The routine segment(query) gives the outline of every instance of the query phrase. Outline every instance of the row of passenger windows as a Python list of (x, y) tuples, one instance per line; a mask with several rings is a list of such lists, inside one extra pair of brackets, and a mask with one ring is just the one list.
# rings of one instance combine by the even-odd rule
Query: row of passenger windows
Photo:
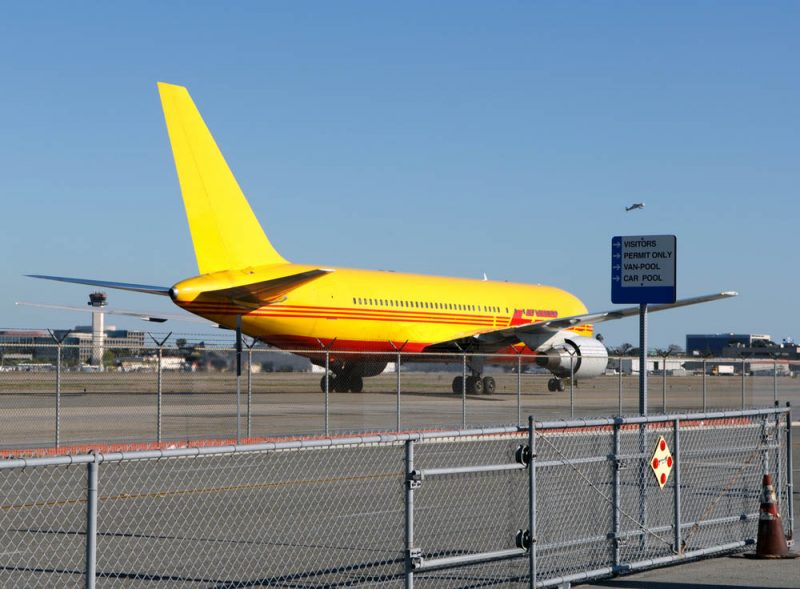
[[(456, 303), (433, 302), (427, 301), (417, 301), (371, 298), (353, 297), (353, 304), (358, 305), (379, 306), (405, 308), (420, 308), (442, 310), (471, 311), (477, 312), (498, 313), (502, 313), (502, 308), (498, 306), (488, 305), (480, 305)], [(508, 313), (507, 306), (504, 313)]]

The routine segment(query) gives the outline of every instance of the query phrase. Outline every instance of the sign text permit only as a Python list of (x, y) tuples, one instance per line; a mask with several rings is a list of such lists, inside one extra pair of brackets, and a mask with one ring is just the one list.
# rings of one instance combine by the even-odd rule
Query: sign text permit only
[(649, 236), (616, 236), (612, 238), (612, 303), (619, 304), (675, 303), (676, 299), (676, 237), (672, 235), (651, 235)]

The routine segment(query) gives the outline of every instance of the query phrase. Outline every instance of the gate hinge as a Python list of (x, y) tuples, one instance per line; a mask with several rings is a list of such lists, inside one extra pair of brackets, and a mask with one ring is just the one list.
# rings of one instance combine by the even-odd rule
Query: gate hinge
[(407, 475), (406, 483), (409, 490), (414, 490), (418, 489), (422, 486), (422, 482), (424, 478), (423, 474), (419, 471), (414, 470)]
[(422, 550), (419, 548), (413, 548), (408, 550), (406, 554), (407, 559), (412, 569), (420, 567), (424, 561), (422, 554)]
[(627, 542), (627, 538), (623, 536), (619, 536), (613, 532), (611, 532), (606, 535), (607, 539), (612, 541), (616, 546), (624, 546)]
[(536, 538), (532, 537), (529, 530), (518, 530), (515, 537), (515, 543), (517, 547), (526, 550), (530, 550), (531, 545), (536, 542)]
[(521, 445), (516, 448), (515, 456), (516, 462), (523, 465), (528, 466), (533, 458), (536, 458), (536, 454), (532, 454), (530, 446), (525, 445)]

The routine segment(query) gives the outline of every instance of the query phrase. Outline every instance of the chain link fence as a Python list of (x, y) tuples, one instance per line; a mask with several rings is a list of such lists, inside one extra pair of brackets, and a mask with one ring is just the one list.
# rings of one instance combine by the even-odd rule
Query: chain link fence
[[(791, 421), (788, 407), (747, 411), (536, 422), (520, 427), (302, 440), (236, 446), (61, 456), (0, 461), (0, 584), (5, 587), (179, 587), (183, 588), (306, 587), (546, 587), (750, 547), (756, 538), (762, 473), (773, 474), (786, 533), (793, 534), (791, 450)], [(650, 468), (663, 436), (672, 467), (662, 486)]]
[[(304, 435), (328, 435), (358, 432), (457, 429), (504, 424), (522, 425), (522, 416), (532, 413), (545, 418), (638, 414), (638, 366), (635, 358), (610, 358), (607, 373), (592, 379), (562, 380), (562, 391), (548, 391), (552, 375), (536, 365), (531, 357), (508, 355), (376, 353), (315, 350), (278, 351), (247, 340), (242, 353), (242, 376), (236, 375), (236, 351), (228, 340), (191, 339), (162, 333), (146, 339), (144, 334), (128, 347), (105, 346), (103, 369), (82, 362), (86, 347), (41, 342), (0, 343), (0, 448), (13, 449), (85, 446), (101, 442), (122, 444), (187, 442), (212, 438), (240, 442)], [(648, 412), (723, 410), (773, 405), (775, 401), (800, 401), (800, 363), (772, 360), (747, 360), (674, 357), (654, 360), (649, 383)], [(353, 361), (370, 367), (373, 375), (360, 379), (361, 392), (343, 392), (338, 378), (325, 378), (325, 362), (332, 368)], [(473, 367), (481, 365), (492, 385), (479, 394), (467, 388)]]

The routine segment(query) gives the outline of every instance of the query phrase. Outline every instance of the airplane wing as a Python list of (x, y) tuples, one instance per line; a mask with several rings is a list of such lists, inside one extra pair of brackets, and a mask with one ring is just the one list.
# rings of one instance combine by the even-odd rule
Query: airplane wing
[(76, 306), (36, 303), (29, 302), (16, 302), (16, 305), (58, 310), (64, 310), (95, 313), (101, 312), (107, 315), (115, 315), (135, 317), (147, 321), (161, 323), (172, 320), (200, 323), (211, 325), (216, 325), (211, 322), (196, 316), (164, 313), (148, 313), (117, 309), (112, 309), (105, 307), (101, 308), (88, 306)]
[[(560, 318), (499, 330), (502, 335), (514, 335), (518, 333), (533, 333), (554, 332), (559, 330), (586, 324), (592, 324), (639, 315), (640, 307), (636, 306), (614, 310)], [(739, 294), (730, 290), (725, 292), (678, 300), (674, 303), (654, 305), (648, 305), (648, 312), (655, 312), (687, 306), (733, 297)]]
[[(561, 330), (586, 324), (592, 324), (639, 315), (641, 307), (635, 306), (600, 312), (559, 318), (511, 327), (490, 330), (476, 333), (470, 338), (466, 338), (439, 343), (429, 346), (429, 350), (435, 350), (462, 347), (470, 339), (489, 349), (497, 349), (523, 341), (524, 336), (553, 333)], [(668, 304), (648, 305), (648, 312), (656, 312), (713, 301), (737, 296), (739, 294), (730, 290), (724, 292), (679, 300), (674, 303)]]
[(204, 295), (221, 296), (230, 298), (237, 304), (247, 307), (257, 307), (276, 302), (282, 299), (286, 293), (304, 284), (334, 271), (333, 269), (315, 269), (291, 275), (234, 287), (205, 291)]
[(29, 277), (80, 284), (84, 284), (104, 288), (110, 288), (165, 296), (169, 296), (170, 287), (137, 284), (107, 281), (79, 278), (64, 277), (44, 275), (25, 275)]

